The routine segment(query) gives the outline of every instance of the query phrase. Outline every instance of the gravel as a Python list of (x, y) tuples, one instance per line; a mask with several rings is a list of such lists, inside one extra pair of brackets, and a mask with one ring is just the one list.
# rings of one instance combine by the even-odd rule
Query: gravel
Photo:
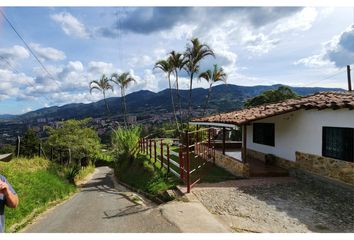
[(353, 192), (344, 193), (326, 189), (317, 188), (301, 182), (293, 182), (295, 183), (258, 185), (250, 186), (207, 188), (196, 188), (192, 191), (197, 197), (208, 209), (212, 213), (216, 215), (222, 220), (226, 222), (235, 232), (354, 232), (354, 199)]

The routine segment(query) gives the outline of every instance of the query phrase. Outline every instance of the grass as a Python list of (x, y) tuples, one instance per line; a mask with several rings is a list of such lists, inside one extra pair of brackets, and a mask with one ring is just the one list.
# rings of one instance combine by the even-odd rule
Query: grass
[(84, 180), (85, 177), (94, 172), (95, 168), (95, 166), (93, 165), (89, 165), (86, 167), (81, 169), (77, 175), (76, 174), (74, 181), (75, 179), (75, 183), (79, 182), (80, 181)]
[(118, 179), (127, 184), (133, 187), (141, 190), (152, 195), (154, 197), (162, 197), (162, 193), (166, 190), (174, 188), (179, 182), (177, 178), (171, 175), (167, 176), (165, 171), (154, 166), (149, 159), (144, 154), (139, 154), (136, 159), (132, 162), (127, 161), (123, 161), (117, 169), (116, 167), (116, 175)]
[[(65, 170), (63, 167), (42, 158), (36, 157), (32, 159), (21, 158), (13, 160), (9, 162), (0, 162), (0, 173), (6, 177), (17, 193), (19, 197), (19, 206), (15, 209), (10, 209), (8, 208), (5, 210), (6, 226), (5, 232), (13, 232), (17, 231), (31, 221), (35, 216), (44, 211), (49, 207), (71, 196), (76, 190), (75, 185), (69, 183), (65, 178)], [(79, 178), (84, 177), (88, 172), (92, 171), (92, 168), (85, 168), (79, 172)]]

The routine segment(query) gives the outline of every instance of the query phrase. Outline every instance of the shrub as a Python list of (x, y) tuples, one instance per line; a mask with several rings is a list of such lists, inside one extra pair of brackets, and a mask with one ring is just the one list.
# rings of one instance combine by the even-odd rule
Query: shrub
[(123, 161), (127, 160), (131, 162), (133, 161), (136, 156), (136, 155), (138, 148), (138, 143), (140, 136), (140, 131), (141, 131), (140, 127), (136, 126), (128, 128), (119, 128), (115, 130), (114, 131), (112, 135), (112, 143), (116, 159), (115, 159), (118, 164)]
[(65, 176), (66, 178), (69, 182), (74, 184), (75, 183), (75, 179), (78, 174), (79, 174), (81, 167), (78, 165), (77, 164), (70, 166), (66, 171)]

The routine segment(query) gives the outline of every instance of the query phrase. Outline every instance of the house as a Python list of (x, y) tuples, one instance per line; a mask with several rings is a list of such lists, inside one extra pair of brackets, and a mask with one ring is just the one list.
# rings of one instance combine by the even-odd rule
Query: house
[(260, 161), (267, 169), (266, 160), (271, 158), (274, 168), (288, 169), (300, 169), (307, 172), (344, 183), (354, 185), (354, 94), (350, 92), (322, 92), (316, 94), (295, 99), (286, 100), (282, 102), (263, 105), (236, 111), (209, 116), (192, 120), (191, 124), (218, 127), (225, 129), (238, 127), (242, 129), (242, 144), (240, 149), (233, 150), (225, 149), (225, 141), (222, 153), (218, 152), (216, 159), (216, 163), (236, 174), (245, 176), (252, 175), (252, 163), (256, 169)]

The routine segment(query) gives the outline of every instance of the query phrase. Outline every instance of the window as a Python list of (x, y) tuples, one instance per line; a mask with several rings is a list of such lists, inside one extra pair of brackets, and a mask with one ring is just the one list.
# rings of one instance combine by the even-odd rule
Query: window
[(354, 156), (353, 152), (354, 146), (354, 128), (350, 128), (328, 127), (323, 127), (322, 154), (324, 156), (351, 162), (354, 162)]
[(274, 124), (272, 123), (254, 123), (253, 126), (253, 142), (256, 143), (262, 144), (264, 145), (275, 146), (275, 136), (274, 132), (275, 132)]

